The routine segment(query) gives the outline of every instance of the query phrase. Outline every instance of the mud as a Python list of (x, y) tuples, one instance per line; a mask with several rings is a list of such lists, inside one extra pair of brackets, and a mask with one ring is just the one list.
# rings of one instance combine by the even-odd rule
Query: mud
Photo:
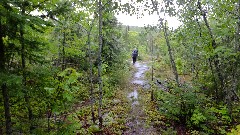
[(142, 103), (141, 102), (141, 93), (139, 92), (143, 87), (143, 89), (147, 89), (151, 86), (147, 83), (149, 82), (144, 78), (145, 74), (145, 73), (149, 68), (146, 63), (137, 62), (133, 65), (136, 70), (133, 76), (131, 83), (132, 86), (130, 91), (131, 92), (127, 93), (127, 97), (129, 100), (131, 105), (131, 109), (129, 113), (129, 117), (127, 121), (126, 125), (128, 128), (129, 129), (122, 134), (125, 135), (157, 135), (156, 130), (152, 127), (146, 124), (146, 117), (144, 113), (144, 107)]

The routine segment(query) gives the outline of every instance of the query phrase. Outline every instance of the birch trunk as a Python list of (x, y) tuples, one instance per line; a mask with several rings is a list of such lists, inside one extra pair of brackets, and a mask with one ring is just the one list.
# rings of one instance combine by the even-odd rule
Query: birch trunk
[(88, 50), (89, 60), (88, 58), (90, 68), (89, 75), (90, 86), (90, 90), (91, 106), (91, 110), (92, 120), (95, 125), (95, 120), (96, 120), (94, 111), (94, 107), (95, 99), (93, 93), (94, 88), (93, 85), (93, 67), (92, 58), (91, 47), (90, 40), (90, 36), (93, 26), (93, 20), (89, 31), (88, 32), (88, 36), (87, 40)]

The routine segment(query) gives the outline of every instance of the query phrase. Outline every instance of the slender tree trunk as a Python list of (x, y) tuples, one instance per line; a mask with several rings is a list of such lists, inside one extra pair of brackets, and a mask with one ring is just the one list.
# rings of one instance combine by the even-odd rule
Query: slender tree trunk
[[(168, 48), (169, 58), (170, 56), (171, 67), (172, 67), (175, 78), (175, 80), (178, 86), (180, 86), (178, 74), (175, 62), (173, 58), (171, 46), (169, 41), (167, 27), (166, 22), (167, 22), (165, 19), (165, 24), (162, 24), (165, 26), (163, 26), (164, 28), (163, 29), (166, 42)], [(158, 2), (156, 1), (151, 0), (153, 7), (157, 13), (158, 17), (160, 18), (158, 19), (162, 19), (160, 17), (160, 14), (158, 8)]]
[[(22, 69), (22, 88), (24, 93), (25, 103), (26, 101), (26, 106), (28, 110), (28, 117), (30, 125), (30, 133), (32, 133), (33, 128), (34, 130), (32, 122), (33, 118), (33, 114), (30, 104), (29, 96), (27, 91), (26, 88), (26, 64), (25, 51), (24, 34), (24, 23), (25, 23), (23, 19), (20, 25), (20, 37), (21, 49), (21, 53)], [(25, 14), (25, 8), (23, 5), (22, 10), (22, 16), (26, 15)]]
[(216, 102), (217, 104), (219, 97), (219, 88), (217, 87), (217, 83), (216, 78), (214, 72), (213, 66), (212, 63), (212, 59), (209, 58), (208, 60), (211, 71), (213, 78), (214, 85), (215, 89), (215, 94), (214, 92), (215, 96), (216, 100), (217, 98)]
[[(6, 134), (8, 135), (12, 134), (12, 128), (11, 119), (10, 108), (9, 97), (8, 93), (7, 84), (5, 83), (4, 82), (1, 86), (3, 98), (4, 105), (5, 117), (6, 130)], [(0, 15), (0, 32), (1, 30), (0, 35), (0, 72), (4, 72), (5, 70), (5, 47), (3, 41), (4, 34), (5, 32), (3, 28), (3, 25), (1, 23), (1, 19), (2, 19)], [(1, 130), (0, 133), (1, 135)]]
[(99, 123), (99, 127), (101, 130), (103, 125), (102, 110), (102, 99), (103, 95), (102, 88), (103, 86), (101, 73), (102, 69), (102, 55), (101, 57), (102, 52), (103, 40), (102, 28), (103, 24), (102, 11), (102, 0), (100, 0), (98, 1), (99, 17), (99, 48), (98, 63), (98, 73), (99, 89), (99, 106), (98, 111)]
[(164, 29), (164, 34), (166, 42), (168, 47), (168, 51), (170, 59), (171, 64), (173, 71), (173, 72), (175, 76), (175, 80), (178, 86), (180, 86), (179, 81), (177, 69), (175, 62), (173, 58), (171, 46), (169, 41), (167, 29), (166, 22), (165, 20)]
[[(153, 37), (151, 34), (151, 41), (150, 39), (151, 45), (151, 52), (152, 64), (152, 68), (151, 66), (152, 70), (151, 73), (152, 71), (151, 75), (151, 79), (153, 84), (153, 63), (154, 65), (153, 56)], [(154, 92), (152, 87), (151, 96), (151, 101), (154, 101)]]
[(1, 70), (5, 69), (5, 49), (3, 41), (4, 34), (3, 25), (1, 23), (1, 15), (0, 17), (0, 68)]
[(65, 31), (64, 29), (63, 35), (62, 48), (62, 71), (66, 68), (65, 61), (65, 50), (66, 36)]
[[(217, 74), (218, 78), (220, 82), (220, 92), (219, 90), (217, 94), (219, 95), (220, 94), (219, 98), (216, 100), (222, 100), (224, 96), (225, 96), (223, 92), (224, 90), (223, 91), (224, 87), (224, 79), (221, 73), (220, 64), (219, 60), (218, 59), (217, 60), (218, 56), (217, 54), (214, 58), (211, 58), (214, 60), (210, 60), (214, 62), (213, 63), (216, 69), (215, 71)], [(217, 45), (213, 34), (209, 24), (207, 18), (206, 12), (202, 9), (201, 0), (198, 0), (197, 4), (198, 6), (198, 8), (201, 12), (201, 14), (203, 18), (205, 24), (207, 28), (212, 41), (212, 45), (213, 49), (216, 49)]]
[(7, 86), (4, 82), (1, 87), (3, 96), (4, 104), (5, 115), (6, 123), (5, 121), (6, 125), (6, 134), (9, 135), (12, 133), (11, 121), (10, 106), (9, 101), (9, 97), (7, 87)]
[(88, 32), (88, 37), (87, 41), (88, 49), (89, 60), (88, 58), (90, 68), (89, 75), (90, 86), (90, 90), (91, 106), (91, 110), (92, 120), (95, 125), (96, 117), (95, 119), (94, 107), (95, 99), (93, 93), (94, 88), (93, 85), (93, 67), (92, 58), (91, 47), (90, 40), (90, 36), (93, 26), (93, 21), (94, 23), (95, 17), (94, 20), (93, 20), (89, 31)]
[(52, 116), (52, 112), (51, 105), (52, 104), (48, 105), (47, 110), (47, 130), (49, 134), (51, 130), (50, 122), (51, 123), (51, 121), (50, 121)]

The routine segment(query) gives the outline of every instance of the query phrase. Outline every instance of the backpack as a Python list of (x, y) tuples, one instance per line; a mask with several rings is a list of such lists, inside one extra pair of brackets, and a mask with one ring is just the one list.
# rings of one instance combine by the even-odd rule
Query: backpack
[(138, 50), (134, 50), (132, 53), (132, 57), (137, 57), (138, 55)]

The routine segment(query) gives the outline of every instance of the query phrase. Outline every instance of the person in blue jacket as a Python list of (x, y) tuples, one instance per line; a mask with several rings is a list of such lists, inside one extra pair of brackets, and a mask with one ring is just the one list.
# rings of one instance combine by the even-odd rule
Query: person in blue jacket
[(138, 53), (138, 49), (135, 48), (132, 52), (132, 57), (133, 63), (134, 65), (137, 59)]

